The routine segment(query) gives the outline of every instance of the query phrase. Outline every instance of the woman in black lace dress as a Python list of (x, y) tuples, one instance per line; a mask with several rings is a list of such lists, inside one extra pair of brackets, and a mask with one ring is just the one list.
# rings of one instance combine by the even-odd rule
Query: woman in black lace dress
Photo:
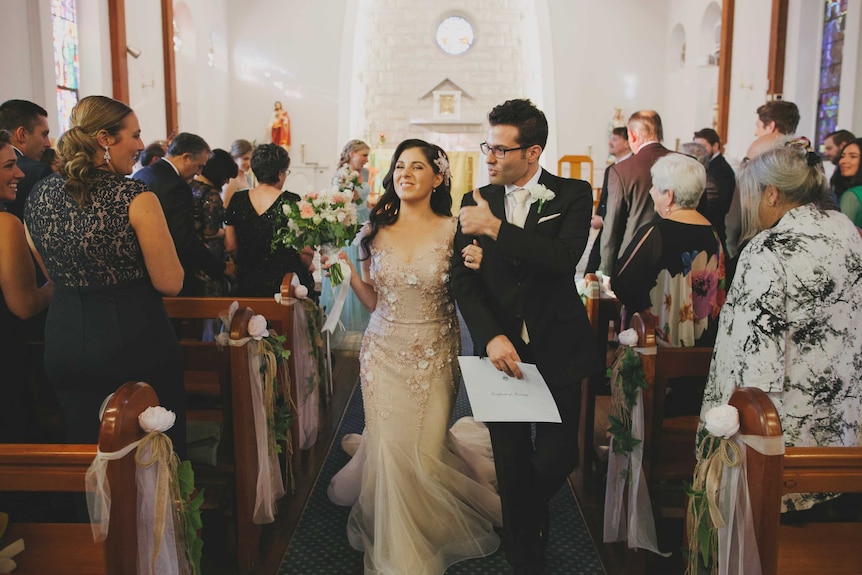
[(121, 102), (102, 96), (85, 97), (72, 109), (70, 129), (59, 139), (58, 150), (67, 161), (62, 174), (51, 176), (37, 184), (28, 199), (25, 211), (25, 223), (47, 275), (56, 284), (45, 328), (45, 372), (56, 391), (64, 414), (68, 442), (93, 444), (98, 438), (98, 411), (103, 399), (127, 381), (144, 381), (153, 386), (163, 406), (177, 413), (176, 423), (168, 433), (181, 457), (185, 450), (185, 402), (181, 351), (162, 302), (162, 295), (176, 295), (182, 286), (183, 274), (158, 198), (140, 181), (127, 179), (143, 146), (138, 119), (132, 110)]
[[(210, 252), (220, 260), (224, 260), (225, 255), (224, 240), (224, 228), (225, 210), (221, 195), (221, 189), (230, 179), (237, 176), (238, 168), (230, 154), (223, 149), (215, 149), (202, 169), (201, 174), (196, 175), (190, 184), (194, 198), (194, 218), (196, 234)], [(215, 280), (201, 272), (200, 278), (204, 286), (203, 296), (223, 296), (228, 293), (226, 280), (222, 278)]]
[(227, 209), (225, 245), (226, 250), (234, 255), (238, 286), (237, 295), (243, 297), (270, 297), (279, 292), (284, 275), (289, 272), (294, 272), (310, 294), (314, 294), (314, 282), (310, 269), (312, 253), (310, 248), (298, 253), (295, 249), (283, 246), (272, 249), (272, 240), (284, 203), (298, 201), (299, 197), (295, 194), (282, 190), (288, 171), (290, 160), (286, 151), (276, 144), (264, 144), (254, 149), (251, 161), (251, 167), (260, 184), (250, 190), (240, 190), (234, 194)]

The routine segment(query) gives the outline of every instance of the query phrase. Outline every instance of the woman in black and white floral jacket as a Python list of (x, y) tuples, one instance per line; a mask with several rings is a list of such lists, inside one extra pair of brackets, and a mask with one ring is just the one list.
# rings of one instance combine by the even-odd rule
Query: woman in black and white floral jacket
[[(765, 390), (778, 408), (787, 446), (862, 446), (862, 257), (862, 238), (847, 217), (837, 211), (821, 211), (816, 205), (829, 190), (817, 155), (790, 144), (763, 152), (739, 173), (743, 217), (761, 229), (740, 255), (736, 276), (721, 312), (717, 339), (702, 410), (727, 403), (735, 387), (752, 386)], [(782, 511), (806, 510), (839, 494), (791, 494), (784, 497)]]

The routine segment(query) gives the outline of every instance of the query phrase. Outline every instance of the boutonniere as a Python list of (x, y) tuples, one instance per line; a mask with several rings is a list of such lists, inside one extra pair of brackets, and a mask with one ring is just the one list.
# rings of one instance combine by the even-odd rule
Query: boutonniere
[(541, 184), (538, 184), (530, 189), (531, 199), (531, 203), (538, 201), (539, 205), (537, 210), (537, 214), (541, 214), (544, 202), (555, 198), (555, 193)]

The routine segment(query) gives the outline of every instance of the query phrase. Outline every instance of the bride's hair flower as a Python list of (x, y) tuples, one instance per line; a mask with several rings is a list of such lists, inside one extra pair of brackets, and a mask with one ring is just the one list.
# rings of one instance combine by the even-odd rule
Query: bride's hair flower
[(450, 183), (451, 176), (450, 169), (450, 165), (448, 159), (443, 152), (438, 150), (438, 157), (434, 161), (434, 162), (443, 178), (443, 183), (448, 186)]

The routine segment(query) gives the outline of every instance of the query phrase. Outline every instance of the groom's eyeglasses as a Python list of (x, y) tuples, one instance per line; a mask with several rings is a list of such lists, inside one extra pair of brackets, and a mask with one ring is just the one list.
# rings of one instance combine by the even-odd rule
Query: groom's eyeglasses
[(480, 145), (480, 150), (485, 156), (492, 152), (494, 156), (499, 159), (503, 159), (507, 152), (528, 149), (531, 145), (509, 148), (505, 148), (501, 146), (491, 146), (484, 142)]

